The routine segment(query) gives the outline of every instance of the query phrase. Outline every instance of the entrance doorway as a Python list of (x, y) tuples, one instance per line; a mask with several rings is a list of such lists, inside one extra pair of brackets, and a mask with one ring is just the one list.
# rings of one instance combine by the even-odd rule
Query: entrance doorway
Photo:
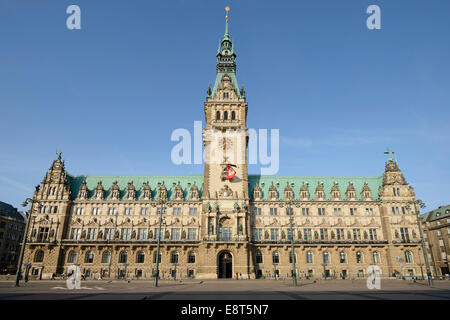
[(228, 252), (223, 252), (219, 254), (218, 261), (218, 278), (232, 278), (232, 257), (230, 253)]

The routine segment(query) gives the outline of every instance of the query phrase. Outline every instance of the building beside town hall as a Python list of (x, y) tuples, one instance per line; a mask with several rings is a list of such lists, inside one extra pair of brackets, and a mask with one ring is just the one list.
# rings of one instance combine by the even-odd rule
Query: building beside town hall
[[(60, 154), (53, 162), (33, 196), (42, 205), (33, 207), (24, 262), (30, 263), (32, 276), (42, 278), (67, 272), (68, 265), (79, 264), (82, 272), (87, 276), (151, 278), (154, 273), (156, 260), (157, 238), (161, 239), (161, 277), (230, 278), (237, 274), (250, 278), (291, 276), (291, 236), (294, 240), (297, 277), (364, 277), (368, 266), (374, 264), (380, 267), (382, 276), (419, 275), (420, 251), (419, 231), (415, 213), (415, 193), (404, 177), (395, 160), (390, 156), (379, 176), (338, 177), (280, 176), (249, 175), (247, 168), (247, 143), (237, 143), (247, 139), (247, 115), (252, 113), (252, 107), (248, 108), (244, 88), (239, 88), (236, 76), (236, 54), (229, 34), (227, 17), (225, 34), (217, 52), (216, 80), (213, 88), (208, 88), (204, 108), (206, 127), (203, 132), (204, 145), (223, 150), (230, 156), (242, 156), (243, 162), (231, 168), (225, 156), (222, 163), (204, 163), (204, 175), (176, 176), (107, 176), (73, 175), (68, 172)], [(235, 134), (217, 143), (207, 139), (208, 135), (229, 130)], [(159, 232), (159, 216), (163, 216), (162, 233)], [(165, 210), (161, 213), (161, 200), (165, 201)]]
[(439, 276), (450, 276), (450, 271), (448, 258), (450, 254), (450, 205), (442, 206), (425, 214), (422, 216), (424, 235), (425, 243), (429, 259), (431, 261), (430, 266), (432, 270), (432, 274)]
[(18, 210), (9, 204), (0, 201), (0, 274), (14, 274), (16, 273), (19, 254), (23, 238), (25, 226), (25, 219), (18, 211)]

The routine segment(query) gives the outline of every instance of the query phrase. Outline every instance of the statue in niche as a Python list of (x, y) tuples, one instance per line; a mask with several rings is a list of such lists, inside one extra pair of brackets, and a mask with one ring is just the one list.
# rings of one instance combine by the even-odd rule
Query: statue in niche
[(136, 231), (133, 231), (131, 237), (133, 239), (137, 238), (136, 237)]
[(265, 231), (265, 238), (266, 240), (269, 239), (269, 232), (267, 231)]
[(241, 235), (243, 234), (243, 228), (242, 224), (239, 224), (238, 227), (238, 234)]
[(213, 235), (214, 233), (214, 228), (213, 224), (210, 224), (209, 227), (209, 231), (208, 229), (209, 235)]
[(153, 239), (153, 232), (151, 229), (148, 234), (149, 234), (149, 239)]
[(166, 231), (165, 234), (165, 239), (169, 239), (170, 238), (170, 234), (169, 231)]
[(184, 229), (182, 232), (182, 236), (181, 237), (182, 239), (186, 239), (186, 232)]

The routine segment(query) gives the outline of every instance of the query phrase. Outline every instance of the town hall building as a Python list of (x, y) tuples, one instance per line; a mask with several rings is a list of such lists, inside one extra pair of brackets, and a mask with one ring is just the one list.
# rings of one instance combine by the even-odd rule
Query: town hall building
[[(205, 162), (203, 175), (175, 176), (110, 176), (74, 175), (70, 173), (59, 153), (32, 196), (39, 202), (32, 205), (24, 263), (29, 267), (31, 277), (47, 279), (53, 275), (67, 273), (67, 267), (77, 264), (85, 277), (120, 278), (153, 278), (156, 268), (158, 238), (160, 242), (159, 266), (161, 278), (181, 278), (194, 277), (200, 279), (231, 278), (238, 274), (245, 278), (292, 277), (292, 258), (295, 262), (295, 274), (300, 278), (348, 278), (365, 277), (369, 266), (376, 265), (380, 268), (382, 277), (419, 275), (422, 256), (416, 214), (415, 193), (404, 177), (395, 160), (390, 156), (379, 176), (320, 177), (304, 176), (273, 176), (249, 175), (247, 163), (247, 116), (253, 114), (247, 103), (244, 88), (239, 88), (236, 77), (236, 54), (229, 33), (227, 15), (225, 33), (217, 53), (216, 79), (213, 88), (208, 88), (204, 109), (206, 124), (203, 134), (205, 148), (209, 146), (243, 158), (239, 163), (229, 164), (225, 156), (222, 162)], [(230, 138), (225, 138), (216, 145), (207, 138), (211, 133), (227, 131), (235, 134)], [(291, 254), (291, 239), (296, 253)]]

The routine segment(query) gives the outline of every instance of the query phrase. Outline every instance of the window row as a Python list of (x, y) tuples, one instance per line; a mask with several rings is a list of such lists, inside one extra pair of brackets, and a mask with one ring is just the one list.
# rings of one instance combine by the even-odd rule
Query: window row
[(232, 120), (236, 120), (236, 113), (235, 111), (231, 111), (231, 118), (229, 119), (229, 115), (228, 111), (222, 111), (224, 112), (218, 111), (216, 111), (216, 120)]
[[(331, 240), (352, 240), (356, 241), (365, 240), (372, 240), (370, 241), (378, 240), (377, 235), (377, 229), (373, 228), (365, 229), (356, 228), (352, 229), (347, 229), (339, 228), (335, 229), (321, 228), (318, 229), (304, 228), (297, 230), (297, 239), (302, 240), (320, 240), (324, 241)], [(253, 240), (259, 241), (264, 240), (269, 240), (273, 241), (282, 240), (292, 240), (292, 229), (286, 229), (274, 228), (266, 229), (263, 234), (263, 228), (253, 228)], [(295, 230), (294, 232), (294, 240), (295, 238)]]
[[(183, 212), (181, 207), (171, 207), (171, 214), (174, 215), (181, 216)], [(111, 207), (107, 209), (107, 215), (119, 215), (119, 209), (115, 207)], [(148, 216), (151, 211), (149, 207), (142, 207), (137, 211), (142, 215)], [(101, 215), (102, 211), (102, 207), (94, 207), (90, 210), (91, 215)], [(85, 215), (85, 207), (75, 207), (74, 211), (76, 215)], [(125, 207), (123, 210), (123, 214), (129, 216), (134, 214), (134, 211), (132, 207)], [(198, 208), (194, 207), (190, 207), (188, 211), (189, 215), (196, 216), (198, 212)], [(160, 207), (156, 209), (156, 214), (165, 214), (168, 209), (161, 209)]]
[[(79, 263), (78, 258), (78, 254), (74, 249), (68, 253), (67, 259), (67, 263)], [(146, 263), (146, 255), (144, 251), (138, 251), (135, 256), (135, 263)], [(111, 263), (111, 251), (106, 250), (102, 254), (101, 259), (101, 263), (107, 264)], [(128, 263), (128, 251), (120, 251), (118, 258), (118, 263)], [(95, 255), (93, 251), (87, 251), (84, 257), (84, 263), (93, 263)], [(176, 250), (170, 253), (170, 263), (175, 264), (179, 263), (179, 254)], [(196, 256), (195, 252), (191, 251), (187, 255), (187, 263), (196, 263)], [(153, 252), (153, 263), (156, 263), (157, 252)], [(160, 252), (159, 256), (158, 263), (162, 263), (162, 255)], [(37, 257), (43, 259), (43, 250), (41, 255)], [(43, 262), (42, 261), (34, 261), (37, 262)], [(36, 257), (38, 253), (36, 253)]]
[[(316, 261), (326, 265), (332, 264), (330, 252), (326, 251), (322, 253), (321, 261)], [(371, 256), (372, 260), (368, 263), (376, 264), (380, 264), (381, 260), (380, 255), (378, 251), (374, 251)], [(314, 253), (308, 250), (305, 254), (305, 260), (307, 264), (314, 264)], [(364, 260), (364, 254), (358, 250), (355, 254), (355, 262), (359, 264), (365, 263)], [(272, 254), (272, 264), (280, 264), (280, 255), (278, 251), (274, 251)], [(347, 255), (344, 251), (340, 251), (338, 257), (339, 263), (348, 263)], [(264, 263), (263, 255), (261, 251), (257, 251), (255, 255), (255, 263), (260, 264)], [(405, 251), (404, 257), (405, 255), (404, 261), (407, 263), (413, 263), (413, 256), (411, 251)], [(292, 251), (289, 254), (289, 263), (292, 263)], [(297, 256), (295, 253), (294, 258), (294, 262), (297, 263)]]
[[(287, 215), (294, 215), (294, 208), (288, 207), (283, 210), (280, 208), (275, 207), (271, 207), (269, 210), (269, 215), (273, 216), (277, 216), (279, 212), (284, 213)], [(312, 214), (313, 210), (307, 207), (302, 207), (298, 212), (299, 215), (306, 216), (310, 216), (310, 211)], [(333, 211), (327, 215), (338, 216), (343, 216), (342, 208), (333, 208)], [(367, 216), (374, 216), (374, 212), (373, 208), (366, 208), (362, 210), (361, 214), (365, 214)], [(325, 208), (319, 207), (317, 210), (317, 216), (326, 216), (327, 214)], [(350, 216), (358, 216), (358, 208), (349, 208), (348, 212)], [(253, 215), (262, 215), (262, 207), (253, 207)]]
[(107, 228), (103, 229), (95, 228), (85, 228), (84, 230), (80, 228), (71, 228), (70, 239), (75, 240), (95, 240), (99, 239), (108, 240), (129, 240), (133, 239), (140, 240), (161, 239), (159, 240), (169, 239), (174, 241), (187, 239), (188, 240), (198, 240), (197, 235), (197, 228), (188, 228), (186, 234), (186, 230), (179, 228), (172, 228), (169, 230), (162, 230), (161, 235), (159, 232), (159, 228), (155, 229), (139, 228), (138, 229), (126, 228), (117, 229), (113, 228)]

